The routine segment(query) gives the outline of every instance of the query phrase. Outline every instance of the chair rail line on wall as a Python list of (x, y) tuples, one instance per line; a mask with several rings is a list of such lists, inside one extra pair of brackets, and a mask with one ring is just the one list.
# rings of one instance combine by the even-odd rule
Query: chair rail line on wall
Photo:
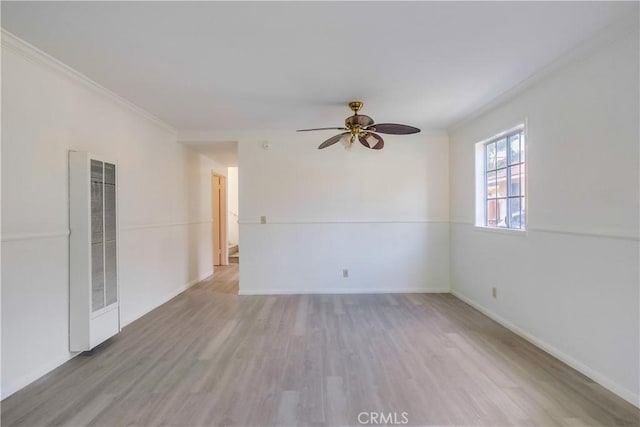
[[(58, 230), (39, 232), (35, 232), (13, 233), (3, 234), (0, 241), (4, 242), (28, 240), (37, 240), (55, 238), (67, 238), (70, 232), (67, 228), (63, 230)], [(212, 220), (199, 220), (197, 221), (178, 222), (145, 224), (121, 226), (119, 230), (123, 232), (141, 229), (154, 228), (163, 228), (211, 223)]]
[[(566, 230), (538, 227), (528, 227), (525, 231), (552, 234), (559, 234), (563, 235), (587, 237), (598, 238), (604, 238), (620, 240), (640, 241), (640, 236), (629, 234), (618, 234), (606, 232), (590, 232), (579, 230)], [(462, 225), (470, 227), (476, 227), (474, 223), (466, 221), (450, 221), (450, 224), (455, 225)]]

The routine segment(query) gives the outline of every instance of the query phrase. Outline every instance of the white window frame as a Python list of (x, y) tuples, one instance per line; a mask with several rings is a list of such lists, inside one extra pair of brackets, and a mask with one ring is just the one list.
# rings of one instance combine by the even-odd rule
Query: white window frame
[[(528, 210), (529, 200), (528, 181), (529, 183), (528, 170), (529, 159), (528, 152), (529, 142), (527, 132), (526, 119), (517, 125), (483, 140), (475, 144), (475, 228), (480, 231), (485, 231), (515, 235), (527, 235), (528, 225)], [(521, 132), (524, 140), (524, 150), (525, 160), (523, 164), (525, 180), (524, 191), (524, 204), (525, 220), (521, 228), (512, 228), (492, 226), (487, 225), (486, 216), (487, 195), (486, 194), (486, 171), (485, 148), (487, 144), (498, 140), (516, 132)]]

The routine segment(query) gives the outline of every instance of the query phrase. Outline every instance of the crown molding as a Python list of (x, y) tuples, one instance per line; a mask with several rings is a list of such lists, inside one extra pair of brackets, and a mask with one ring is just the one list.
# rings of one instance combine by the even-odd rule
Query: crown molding
[(513, 87), (500, 94), (481, 107), (472, 112), (461, 119), (448, 126), (447, 131), (450, 133), (458, 129), (489, 112), (502, 104), (511, 100), (542, 81), (558, 72), (571, 64), (579, 61), (587, 57), (600, 48), (603, 48), (633, 31), (638, 31), (638, 20), (636, 16), (630, 16), (617, 21), (607, 26), (593, 36), (580, 43), (563, 54)]
[(147, 111), (108, 89), (76, 70), (3, 28), (1, 30), (1, 43), (2, 49), (8, 49), (20, 55), (24, 58), (33, 62), (57, 71), (74, 82), (106, 98), (126, 110), (134, 113), (177, 136), (178, 130)]

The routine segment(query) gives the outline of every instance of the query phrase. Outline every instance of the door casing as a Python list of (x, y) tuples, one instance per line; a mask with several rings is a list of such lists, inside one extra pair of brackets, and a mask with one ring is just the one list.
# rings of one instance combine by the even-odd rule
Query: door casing
[(213, 266), (228, 265), (228, 260), (226, 256), (227, 250), (227, 213), (226, 190), (226, 177), (212, 173), (212, 230), (213, 252)]

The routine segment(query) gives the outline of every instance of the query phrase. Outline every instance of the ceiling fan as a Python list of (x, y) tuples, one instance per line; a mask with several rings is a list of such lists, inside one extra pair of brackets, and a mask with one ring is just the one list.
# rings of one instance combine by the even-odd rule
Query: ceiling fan
[(401, 124), (387, 123), (375, 124), (371, 117), (364, 115), (359, 115), (358, 112), (363, 106), (363, 102), (355, 101), (348, 104), (349, 108), (354, 112), (354, 116), (350, 116), (345, 119), (345, 127), (330, 127), (298, 130), (297, 132), (301, 132), (323, 130), (341, 130), (346, 132), (336, 135), (323, 142), (318, 148), (323, 149), (337, 143), (349, 135), (345, 148), (350, 148), (356, 139), (364, 146), (371, 149), (378, 150), (384, 148), (384, 141), (382, 137), (375, 132), (386, 134), (401, 135), (412, 134), (420, 132), (419, 128)]

